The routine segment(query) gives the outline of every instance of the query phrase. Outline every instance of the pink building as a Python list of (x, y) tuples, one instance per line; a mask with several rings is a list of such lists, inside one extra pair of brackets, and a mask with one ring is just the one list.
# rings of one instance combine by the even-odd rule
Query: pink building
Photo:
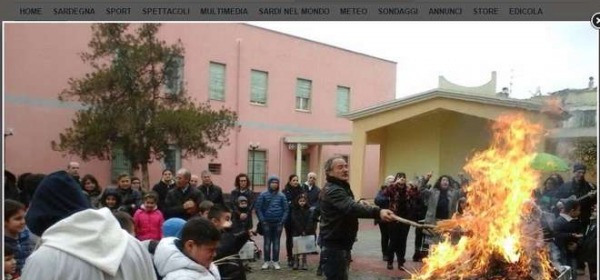
[[(180, 160), (176, 147), (166, 160), (150, 165), (151, 184), (158, 182), (162, 169), (168, 166), (172, 168), (187, 167), (197, 174), (206, 169), (213, 171), (213, 180), (227, 192), (232, 189), (235, 176), (241, 172), (254, 173), (255, 190), (263, 189), (266, 176), (273, 174), (280, 176), (285, 184), (289, 175), (301, 170), (303, 179), (308, 171), (316, 171), (322, 186), (323, 179), (322, 164), (325, 159), (334, 154), (350, 155), (350, 137), (351, 123), (340, 114), (393, 99), (395, 95), (396, 63), (312, 41), (244, 24), (189, 24), (169, 23), (162, 26), (161, 35), (169, 44), (180, 38), (185, 48), (182, 76), (189, 94), (199, 100), (208, 100), (216, 107), (225, 106), (238, 112), (241, 128), (230, 133), (230, 145), (220, 150), (217, 158)], [(12, 129), (14, 135), (5, 137), (5, 168), (17, 174), (27, 172), (46, 173), (65, 168), (69, 161), (78, 159), (51, 150), (50, 141), (58, 139), (58, 134), (71, 124), (71, 119), (80, 104), (59, 102), (56, 96), (67, 87), (68, 78), (80, 77), (90, 69), (80, 61), (78, 54), (85, 50), (91, 35), (90, 24), (5, 23), (5, 86), (4, 91), (5, 129)], [(121, 160), (105, 161), (92, 160), (81, 164), (81, 174), (93, 173), (104, 187), (114, 174), (129, 168)], [(363, 180), (363, 197), (373, 197), (380, 180), (376, 171)], [(368, 166), (379, 169), (378, 146), (367, 151)], [(251, 150), (251, 144), (257, 149)]]

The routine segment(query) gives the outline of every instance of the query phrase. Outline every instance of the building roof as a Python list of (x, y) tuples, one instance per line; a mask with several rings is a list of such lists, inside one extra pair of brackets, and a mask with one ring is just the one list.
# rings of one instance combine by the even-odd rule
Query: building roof
[(550, 130), (548, 137), (556, 139), (562, 139), (585, 138), (597, 138), (598, 131), (596, 127), (586, 127), (582, 128), (559, 128)]
[(557, 95), (564, 95), (581, 93), (594, 92), (596, 92), (598, 88), (596, 87), (592, 88), (576, 89), (569, 89), (569, 88), (561, 90), (554, 92), (549, 93), (548, 95), (552, 96)]
[(356, 110), (344, 115), (348, 119), (351, 121), (367, 117), (384, 112), (401, 108), (413, 104), (437, 98), (443, 98), (466, 101), (512, 108), (517, 108), (534, 111), (539, 111), (542, 109), (542, 105), (537, 102), (527, 100), (523, 100), (487, 95), (468, 93), (446, 89), (441, 89), (438, 88), (406, 97), (376, 104), (362, 109)]

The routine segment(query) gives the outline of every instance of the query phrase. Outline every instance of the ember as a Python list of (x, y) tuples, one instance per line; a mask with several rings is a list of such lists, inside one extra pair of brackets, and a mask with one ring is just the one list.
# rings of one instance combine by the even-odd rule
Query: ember
[[(465, 166), (465, 170), (473, 179), (467, 189), (467, 206), (462, 216), (454, 216), (451, 220), (439, 221), (435, 229), (442, 234), (443, 241), (431, 247), (429, 257), (424, 260), (424, 265), (420, 271), (412, 275), (412, 279), (537, 279), (553, 279), (557, 277), (549, 260), (549, 255), (544, 245), (538, 214), (530, 201), (532, 192), (538, 185), (540, 173), (529, 166), (535, 151), (535, 147), (542, 134), (542, 127), (528, 122), (520, 115), (500, 116), (493, 126), (493, 142), (489, 148), (474, 155)], [(449, 232), (464, 232), (460, 238), (450, 238)]]

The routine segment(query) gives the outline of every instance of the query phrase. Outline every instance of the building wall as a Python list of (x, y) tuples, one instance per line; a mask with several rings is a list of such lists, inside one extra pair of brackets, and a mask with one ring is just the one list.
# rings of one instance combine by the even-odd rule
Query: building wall
[[(351, 129), (351, 122), (335, 115), (336, 89), (338, 85), (351, 88), (351, 110), (360, 108), (394, 98), (396, 64), (391, 62), (279, 33), (243, 24), (190, 24), (171, 23), (161, 26), (160, 37), (171, 43), (180, 38), (185, 48), (184, 77), (188, 93), (199, 101), (208, 101), (209, 65), (211, 61), (226, 65), (225, 101), (210, 101), (211, 105), (217, 107), (225, 106), (238, 112), (241, 129), (231, 131), (230, 138), (231, 145), (220, 150), (217, 158), (182, 160), (182, 166), (190, 168), (194, 174), (207, 168), (209, 162), (222, 164), (221, 175), (213, 175), (213, 180), (227, 191), (231, 189), (236, 174), (247, 171), (248, 149), (250, 142), (260, 142), (261, 149), (267, 150), (269, 174), (276, 174), (283, 178), (294, 172), (295, 151), (290, 151), (282, 142), (283, 136), (319, 133), (348, 133)], [(48, 172), (64, 168), (69, 160), (80, 160), (76, 157), (64, 157), (59, 153), (50, 150), (50, 140), (58, 140), (58, 134), (71, 124), (71, 119), (79, 107), (78, 103), (62, 103), (57, 100), (58, 93), (65, 89), (69, 78), (80, 77), (90, 69), (79, 60), (78, 53), (85, 51), (91, 37), (90, 24), (60, 24), (13, 23), (5, 25), (5, 107), (6, 113), (5, 126), (14, 130), (14, 136), (7, 137), (5, 168), (19, 174), (26, 172)], [(267, 106), (249, 104), (251, 69), (269, 72)], [(311, 113), (295, 111), (295, 90), (297, 77), (312, 80)], [(81, 172), (96, 174), (103, 186), (110, 181), (110, 163), (93, 160), (82, 164)], [(349, 146), (324, 146), (320, 160), (316, 158), (315, 148), (311, 146), (310, 170), (319, 168), (318, 161), (336, 153), (350, 154)], [(150, 165), (150, 182), (157, 182), (164, 165), (157, 161)], [(379, 180), (373, 175), (373, 182)]]
[(386, 175), (394, 175), (398, 172), (406, 172), (408, 180), (413, 180), (415, 176), (424, 174), (432, 170), (435, 174), (439, 174), (440, 137), (439, 118), (436, 114), (428, 114), (430, 115), (406, 120), (392, 125), (386, 128), (386, 137), (385, 142), (381, 144), (383, 153), (387, 156), (383, 168)]

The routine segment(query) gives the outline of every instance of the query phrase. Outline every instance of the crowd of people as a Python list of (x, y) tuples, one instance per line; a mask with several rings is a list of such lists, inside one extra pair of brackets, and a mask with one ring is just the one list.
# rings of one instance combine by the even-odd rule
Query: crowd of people
[[(404, 267), (410, 224), (396, 222), (401, 218), (417, 223), (433, 225), (468, 208), (465, 192), (468, 181), (463, 175), (457, 180), (444, 174), (431, 184), (432, 172), (410, 181), (403, 172), (387, 177), (377, 194), (373, 205), (364, 199), (356, 200), (349, 184), (348, 166), (343, 157), (333, 157), (325, 162), (325, 183), (321, 189), (318, 185), (316, 172), (307, 173), (307, 182), (300, 182), (298, 174), (289, 175), (283, 188), (279, 176), (270, 176), (267, 181), (267, 189), (259, 194), (253, 194), (249, 177), (242, 173), (234, 177), (234, 188), (229, 195), (224, 195), (223, 190), (212, 182), (210, 171), (202, 171), (199, 176), (184, 168), (175, 171), (163, 169), (161, 180), (151, 188), (144, 188), (140, 179), (126, 174), (119, 175), (112, 186), (102, 188), (92, 174), (79, 175), (79, 162), (70, 162), (65, 170), (46, 175), (26, 173), (17, 177), (5, 170), (5, 252), (5, 279), (54, 279), (80, 279), (77, 275), (90, 275), (90, 279), (246, 279), (246, 274), (251, 271), (247, 263), (239, 258), (238, 253), (257, 234), (263, 235), (262, 268), (280, 270), (280, 239), (285, 229), (287, 266), (294, 270), (308, 270), (307, 255), (314, 252), (294, 252), (295, 237), (312, 237), (321, 249), (316, 273), (330, 279), (347, 279), (352, 248), (357, 239), (359, 218), (372, 218), (380, 228), (382, 257), (389, 269)], [(568, 265), (578, 272), (587, 265), (591, 279), (596, 279), (596, 207), (595, 186), (585, 180), (586, 166), (575, 164), (573, 178), (565, 183), (557, 173), (550, 176), (532, 196), (543, 215), (542, 223), (545, 238), (557, 264)], [(418, 262), (427, 256), (428, 244), (436, 239), (416, 227), (412, 260)], [(253, 213), (258, 220), (254, 224)]]

